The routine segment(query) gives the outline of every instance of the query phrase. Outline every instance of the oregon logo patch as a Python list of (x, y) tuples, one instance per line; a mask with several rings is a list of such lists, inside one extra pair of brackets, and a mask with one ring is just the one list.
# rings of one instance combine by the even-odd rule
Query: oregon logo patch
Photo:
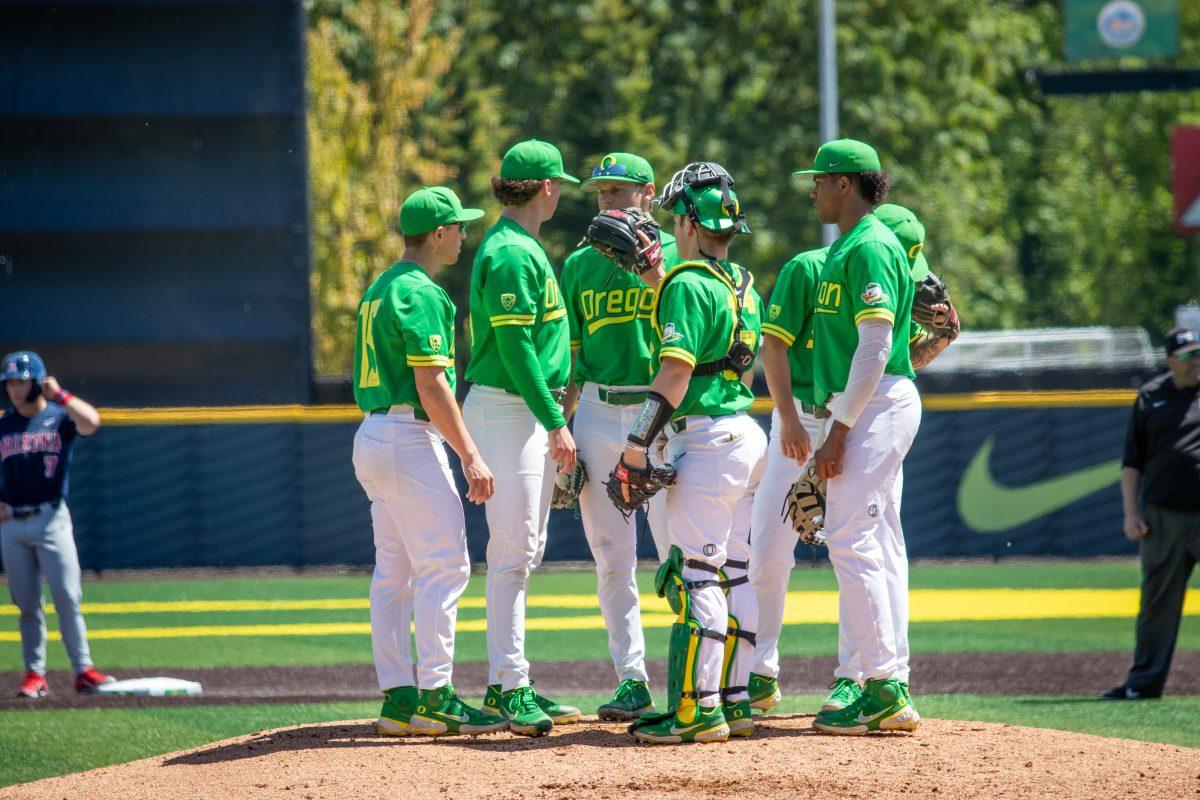
[(513, 293), (505, 293), (500, 295), (500, 301), (501, 305), (504, 310), (510, 310), (515, 306), (516, 300), (516, 295)]
[(663, 329), (661, 342), (664, 344), (668, 344), (682, 340), (684, 338), (683, 334), (677, 331), (675, 325), (672, 323), (668, 323)]
[(887, 302), (889, 298), (878, 283), (868, 283), (861, 296), (864, 303), (868, 305), (876, 305)]
[(442, 344), (442, 336), (434, 334), (428, 337), (429, 346), (434, 353), (440, 352)]
[(773, 304), (769, 306), (769, 318), (773, 320), (777, 318), (781, 312), (781, 306)]

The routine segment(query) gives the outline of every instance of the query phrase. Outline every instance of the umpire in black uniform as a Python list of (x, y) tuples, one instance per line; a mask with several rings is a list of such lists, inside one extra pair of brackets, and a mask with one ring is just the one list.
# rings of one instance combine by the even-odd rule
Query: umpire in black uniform
[[(1140, 611), (1137, 618), (1134, 662), (1125, 682), (1100, 697), (1105, 700), (1154, 699), (1162, 695), (1176, 643), (1188, 581), (1200, 555), (1200, 349), (1200, 333), (1177, 327), (1166, 336), (1167, 365), (1171, 371), (1143, 385), (1135, 402), (1127, 434), (1121, 479), (1126, 538), (1139, 542), (1142, 571)], [(1144, 511), (1139, 511), (1139, 495)]]

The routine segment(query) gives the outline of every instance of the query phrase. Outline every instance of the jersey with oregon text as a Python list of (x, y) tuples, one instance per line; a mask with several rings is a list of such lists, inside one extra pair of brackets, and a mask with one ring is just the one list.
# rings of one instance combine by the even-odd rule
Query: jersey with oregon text
[[(658, 369), (653, 354), (657, 338), (650, 323), (656, 290), (645, 285), (638, 276), (621, 268), (589, 245), (578, 249), (565, 260), (561, 281), (570, 325), (570, 346), (576, 354), (574, 381), (578, 386), (589, 380), (607, 386), (648, 386)], [(662, 237), (663, 265), (668, 270), (679, 262), (673, 235), (663, 232)]]
[(885, 368), (885, 374), (914, 377), (907, 342), (909, 336), (914, 288), (905, 251), (893, 233), (872, 214), (868, 215), (831, 245), (821, 272), (814, 312), (814, 382), (816, 403), (823, 406), (833, 393), (844, 391), (854, 353), (858, 345), (858, 323), (868, 319), (884, 320), (893, 326), (893, 344)]
[[(724, 359), (733, 343), (737, 305), (734, 289), (740, 278), (740, 268), (728, 262), (685, 261), (679, 264), (666, 275), (652, 315), (652, 324), (659, 338), (657, 358), (673, 357), (693, 365)], [(683, 400), (675, 411), (674, 417), (693, 415), (723, 416), (747, 409), (753, 401), (753, 392), (730, 371), (709, 375), (692, 377)], [(754, 347), (758, 338), (756, 334), (745, 331), (747, 343)], [(746, 306), (757, 302), (753, 293), (747, 291)], [(716, 269), (723, 271), (724, 279), (717, 276)]]
[(365, 412), (397, 405), (408, 405), (422, 410), (415, 382), (414, 367), (442, 367), (451, 390), (455, 388), (455, 306), (446, 292), (431, 280), (422, 267), (412, 262), (400, 262), (381, 274), (367, 290), (359, 306), (357, 326), (354, 373), (354, 393), (357, 404)]
[(540, 243), (517, 223), (502, 216), (488, 231), (475, 256), (470, 285), (471, 360), (467, 370), (468, 381), (517, 393), (518, 385), (501, 358), (494, 329), (507, 326), (527, 327), (547, 386), (551, 390), (566, 386), (570, 371), (569, 335), (564, 302), (550, 262)]
[(68, 415), (65, 407), (49, 401), (42, 410), (30, 418), (23, 417), (15, 408), (8, 409), (0, 418), (0, 460), (2, 464), (0, 488), (0, 501), (17, 506), (53, 502), (65, 497), (69, 490), (68, 470), (72, 444), (78, 433), (76, 424)]
[(782, 267), (771, 295), (762, 332), (782, 340), (788, 347), (787, 355), (791, 373), (791, 390), (794, 397), (808, 404), (815, 404), (813, 384), (813, 312), (821, 270), (825, 263), (828, 247), (801, 253), (795, 256)]

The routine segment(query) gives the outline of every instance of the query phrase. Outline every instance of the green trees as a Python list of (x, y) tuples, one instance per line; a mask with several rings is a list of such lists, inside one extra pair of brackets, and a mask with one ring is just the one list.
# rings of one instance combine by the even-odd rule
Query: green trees
[[(309, 56), (314, 255), (314, 330), (318, 373), (349, 370), (355, 303), (367, 282), (396, 259), (402, 248), (392, 226), (402, 198), (419, 184), (450, 182), (468, 203), (498, 212), (487, 185), (504, 150), (517, 139), (538, 135), (560, 145), (568, 168), (583, 173), (610, 149), (628, 149), (650, 157), (661, 183), (688, 160), (718, 160), (731, 170), (755, 235), (739, 242), (734, 254), (768, 290), (779, 267), (791, 254), (820, 244), (820, 233), (808, 198), (809, 184), (790, 173), (810, 161), (818, 145), (816, 3), (781, 0), (404, 0), (312, 0)], [(874, 143), (897, 182), (890, 199), (912, 207), (927, 226), (930, 262), (956, 292), (967, 327), (1091, 324), (1166, 326), (1175, 303), (1200, 295), (1200, 242), (1171, 233), (1169, 131), (1174, 124), (1200, 124), (1200, 93), (1042, 99), (1023, 79), (1027, 68), (1061, 66), (1061, 16), (1056, 0), (837, 0), (842, 133)], [(552, 258), (561, 261), (577, 241), (595, 207), (591, 197), (570, 188), (542, 238)], [(1181, 27), (1182, 63), (1200, 61), (1200, 5), (1184, 3)], [(465, 312), (467, 271), (482, 225), (471, 234), (460, 266), (446, 275), (455, 298)]]

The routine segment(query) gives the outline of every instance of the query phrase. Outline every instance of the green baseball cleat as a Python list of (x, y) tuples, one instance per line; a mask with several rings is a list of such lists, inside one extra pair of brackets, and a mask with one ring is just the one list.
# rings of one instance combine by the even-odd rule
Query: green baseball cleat
[(818, 715), (813, 723), (813, 727), (821, 732), (840, 735), (862, 735), (872, 731), (916, 731), (920, 720), (906, 697), (897, 679), (868, 679), (861, 697), (850, 705), (840, 710)]
[(508, 721), (472, 708), (459, 700), (452, 686), (447, 685), (437, 689), (421, 690), (409, 723), (413, 734), (434, 736), (463, 734), (473, 736), (501, 731), (508, 727)]
[(630, 726), (630, 733), (639, 741), (656, 744), (677, 744), (697, 742), (708, 743), (729, 741), (730, 729), (725, 720), (722, 707), (718, 706), (711, 708), (700, 707), (693, 722), (686, 722), (680, 719), (676, 713), (661, 714), (653, 718), (647, 718)]
[(412, 714), (418, 703), (418, 691), (416, 686), (405, 686), (392, 688), (384, 691), (385, 699), (376, 723), (376, 729), (378, 733), (384, 735), (401, 737), (410, 735), (412, 731), (410, 722)]
[(622, 680), (616, 691), (613, 698), (599, 707), (597, 713), (598, 718), (603, 721), (610, 721), (633, 720), (645, 713), (655, 713), (655, 708), (649, 690), (647, 681), (630, 679)]
[(751, 704), (748, 699), (735, 702), (724, 701), (723, 706), (723, 712), (729, 731), (729, 737), (749, 737), (753, 735), (755, 729), (755, 725), (752, 717)]
[(484, 713), (496, 716), (503, 716), (501, 709), (502, 694), (500, 684), (489, 684), (486, 689), (480, 710)]
[(782, 695), (777, 678), (754, 673), (750, 673), (748, 683), (749, 701), (751, 708), (766, 711), (772, 708), (781, 701)]
[(825, 715), (829, 713), (838, 711), (851, 705), (858, 700), (862, 694), (862, 690), (857, 682), (848, 678), (836, 678), (827, 688), (832, 690), (822, 705), (820, 715)]
[(502, 715), (507, 721), (509, 730), (518, 734), (532, 736), (540, 736), (548, 734), (555, 724), (536, 702), (536, 695), (531, 686), (520, 686), (501, 694), (499, 707)]
[(581, 717), (581, 710), (575, 707), (557, 703), (537, 693), (533, 688), (532, 680), (530, 687), (533, 691), (534, 701), (541, 710), (552, 720), (555, 725), (569, 724), (578, 721)]

